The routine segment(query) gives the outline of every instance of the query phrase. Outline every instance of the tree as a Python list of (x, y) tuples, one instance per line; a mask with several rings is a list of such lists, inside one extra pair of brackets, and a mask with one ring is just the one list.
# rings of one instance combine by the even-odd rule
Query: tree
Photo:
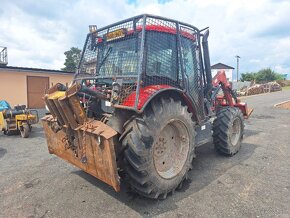
[(65, 57), (66, 56), (64, 65), (66, 66), (60, 70), (71, 72), (75, 72), (77, 68), (77, 66), (79, 62), (81, 54), (81, 50), (79, 48), (75, 47), (71, 47), (71, 49), (65, 52), (64, 53)]
[(251, 81), (255, 80), (256, 73), (242, 73), (241, 76), (241, 80), (242, 82), (247, 81)]
[(264, 69), (263, 69), (257, 72), (255, 78), (256, 82), (268, 82), (276, 80), (278, 80), (282, 79), (282, 75), (279, 74), (274, 71), (270, 68), (266, 68)]
[(283, 76), (282, 75), (277, 73), (270, 68), (264, 68), (266, 69), (262, 69), (256, 73), (245, 73), (241, 74), (241, 81), (254, 81), (254, 80), (258, 83), (268, 82), (276, 80), (282, 80), (283, 78)]

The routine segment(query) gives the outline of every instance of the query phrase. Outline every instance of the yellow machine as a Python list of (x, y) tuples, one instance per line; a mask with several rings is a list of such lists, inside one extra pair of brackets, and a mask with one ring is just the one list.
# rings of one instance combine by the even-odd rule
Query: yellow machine
[(32, 125), (38, 122), (38, 114), (36, 110), (28, 110), (24, 105), (22, 106), (17, 106), (13, 109), (10, 108), (10, 106), (1, 111), (0, 112), (0, 130), (4, 132), (5, 135), (9, 135), (18, 134), (20, 133), (23, 138), (28, 138), (31, 131)]

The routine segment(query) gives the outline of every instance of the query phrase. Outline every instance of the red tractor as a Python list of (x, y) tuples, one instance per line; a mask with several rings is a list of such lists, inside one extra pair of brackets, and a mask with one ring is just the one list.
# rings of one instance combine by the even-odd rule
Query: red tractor
[(94, 26), (90, 26), (90, 32), (87, 36), (78, 69), (72, 84), (68, 89), (60, 83), (49, 89), (44, 98), (45, 102), (51, 113), (42, 119), (50, 153), (57, 155), (112, 186), (116, 191), (120, 191), (120, 179), (127, 181), (134, 190), (141, 195), (151, 198), (165, 198), (169, 193), (173, 193), (187, 177), (187, 173), (191, 169), (196, 147), (204, 144), (212, 140), (217, 151), (225, 155), (231, 156), (237, 153), (241, 146), (244, 129), (244, 119), (250, 114), (245, 103), (241, 103), (232, 90), (227, 80), (224, 72), (220, 72), (212, 79), (208, 45), (209, 30), (200, 30), (191, 25), (171, 19), (149, 15), (141, 15), (98, 29)]

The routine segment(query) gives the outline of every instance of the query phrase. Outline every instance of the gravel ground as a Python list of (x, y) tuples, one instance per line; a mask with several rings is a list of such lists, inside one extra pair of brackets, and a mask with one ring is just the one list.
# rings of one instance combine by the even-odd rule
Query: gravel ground
[(290, 100), (290, 90), (280, 92), (243, 98), (255, 111), (246, 123), (244, 142), (239, 153), (231, 158), (221, 156), (214, 151), (211, 142), (197, 149), (197, 157), (193, 162), (193, 169), (189, 175), (189, 180), (180, 191), (164, 200), (149, 200), (129, 192), (123, 183), (121, 193), (115, 193), (112, 188), (52, 155), (48, 154), (43, 131), (40, 125), (35, 126), (30, 138), (24, 140), (18, 136), (5, 136), (0, 133), (0, 217), (135, 217), (144, 216), (177, 217), (185, 216), (208, 217), (290, 217), (290, 110), (274, 108), (273, 105), (286, 100)]

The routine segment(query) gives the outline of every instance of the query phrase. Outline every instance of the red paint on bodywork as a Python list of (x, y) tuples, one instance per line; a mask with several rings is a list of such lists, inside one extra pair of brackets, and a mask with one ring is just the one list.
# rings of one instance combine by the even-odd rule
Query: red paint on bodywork
[[(148, 31), (154, 31), (168, 33), (173, 34), (177, 34), (176, 28), (164, 26), (158, 25), (148, 25), (144, 28)], [(187, 31), (181, 30), (180, 29), (180, 34), (183, 36), (192, 40), (195, 41), (196, 39), (195, 35)], [(142, 29), (141, 26), (140, 28)]]
[[(139, 96), (137, 108), (139, 110), (141, 110), (146, 103), (153, 95), (161, 90), (167, 89), (166, 90), (173, 88), (172, 86), (166, 85), (151, 85), (149, 86), (140, 88)], [(136, 92), (137, 91), (133, 92), (124, 100), (124, 101), (122, 105), (125, 106), (129, 107), (133, 107), (135, 106)]]
[(222, 96), (217, 96), (215, 100), (215, 107), (220, 106), (226, 107), (224, 106), (238, 107), (241, 111), (246, 119), (249, 117), (253, 110), (248, 108), (246, 103), (240, 101), (240, 99), (237, 99), (237, 102), (234, 101), (231, 91), (232, 88), (226, 77), (225, 71), (224, 70), (222, 71), (218, 71), (218, 72), (214, 77), (212, 80), (212, 83), (213, 87), (217, 87), (220, 83), (222, 85), (221, 87), (223, 91), (224, 95)]
[(224, 93), (224, 97), (223, 98), (228, 102), (226, 103), (230, 106), (234, 106), (234, 104), (233, 97), (230, 91), (231, 89), (231, 85), (227, 80), (226, 75), (224, 70), (222, 71), (218, 71), (218, 73), (213, 77), (212, 81), (213, 87), (217, 87), (220, 84), (222, 84), (222, 88)]

